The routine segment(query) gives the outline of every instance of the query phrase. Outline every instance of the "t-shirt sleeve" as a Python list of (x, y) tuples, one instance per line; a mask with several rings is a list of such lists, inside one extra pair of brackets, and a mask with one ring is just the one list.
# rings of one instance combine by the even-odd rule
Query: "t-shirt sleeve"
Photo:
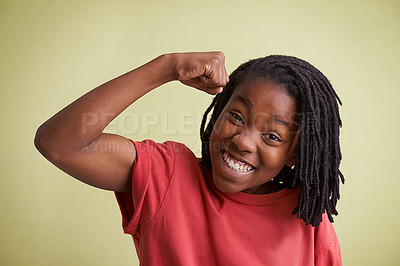
[(132, 141), (136, 149), (136, 157), (132, 169), (132, 192), (115, 192), (116, 197), (122, 216), (122, 224), (125, 233), (133, 235), (139, 231), (141, 227), (147, 227), (160, 208), (164, 197), (168, 189), (174, 168), (175, 162), (175, 155), (173, 142), (156, 143), (150, 140), (146, 140), (141, 142)]
[(342, 264), (341, 253), (338, 239), (335, 232), (334, 228), (327, 216), (325, 212), (322, 217), (322, 221), (316, 230), (315, 241), (316, 248), (315, 252), (315, 266), (341, 266)]
[(340, 243), (336, 240), (335, 240), (331, 242), (331, 246), (327, 249), (316, 256), (315, 263), (316, 266), (342, 266), (342, 262), (339, 244)]

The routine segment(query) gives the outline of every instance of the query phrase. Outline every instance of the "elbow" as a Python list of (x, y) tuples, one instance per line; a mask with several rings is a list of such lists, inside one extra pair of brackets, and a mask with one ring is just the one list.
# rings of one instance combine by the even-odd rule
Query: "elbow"
[(42, 128), (42, 126), (40, 126), (37, 130), (34, 139), (34, 145), (37, 150), (47, 159), (51, 161), (54, 159), (54, 152), (51, 147), (50, 142), (46, 137), (44, 132)]
[(46, 142), (42, 132), (41, 127), (39, 127), (36, 132), (34, 139), (34, 145), (35, 147), (40, 153), (46, 157), (44, 154), (45, 153), (46, 153)]

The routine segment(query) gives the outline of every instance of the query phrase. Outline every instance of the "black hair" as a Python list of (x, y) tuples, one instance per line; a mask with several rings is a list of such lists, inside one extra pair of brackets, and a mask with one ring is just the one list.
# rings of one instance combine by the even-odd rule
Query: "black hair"
[[(251, 79), (258, 79), (267, 80), (283, 86), (286, 93), (295, 100), (297, 108), (296, 113), (298, 117), (298, 125), (300, 129), (296, 159), (294, 168), (285, 166), (279, 174), (271, 182), (278, 182), (289, 188), (300, 187), (300, 195), (298, 205), (293, 212), (299, 218), (315, 227), (319, 225), (322, 220), (322, 215), (325, 211), (329, 219), (333, 223), (332, 215), (337, 215), (336, 205), (339, 198), (339, 180), (344, 184), (344, 177), (339, 169), (339, 165), (342, 158), (339, 141), (339, 129), (342, 125), (337, 104), (342, 104), (328, 79), (317, 69), (309, 63), (296, 57), (277, 55), (273, 55), (251, 60), (239, 66), (229, 77), (229, 83), (224, 87), (223, 92), (215, 96), (212, 102), (205, 112), (202, 120), (200, 132), (202, 144), (202, 163), (211, 170), (209, 139), (214, 125), (233, 92), (238, 85)], [(206, 128), (205, 126), (208, 116), (212, 109), (213, 111)]]

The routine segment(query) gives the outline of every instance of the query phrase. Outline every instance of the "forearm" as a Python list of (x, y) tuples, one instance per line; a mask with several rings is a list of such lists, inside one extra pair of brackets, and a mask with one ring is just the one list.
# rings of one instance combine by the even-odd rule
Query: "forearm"
[(40, 126), (36, 133), (35, 144), (42, 153), (49, 156), (54, 153), (62, 154), (75, 152), (80, 150), (95, 140), (109, 123), (124, 110), (143, 95), (155, 88), (174, 79), (174, 71), (173, 67), (174, 59), (173, 55), (163, 55), (138, 68), (101, 85), (81, 97), (60, 111)]

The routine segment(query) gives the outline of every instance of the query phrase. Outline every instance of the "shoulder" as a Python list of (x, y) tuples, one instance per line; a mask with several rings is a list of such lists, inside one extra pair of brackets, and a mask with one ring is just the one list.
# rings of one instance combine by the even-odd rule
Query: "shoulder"
[(191, 151), (185, 144), (173, 141), (166, 141), (161, 143), (153, 141), (154, 140), (145, 139), (147, 140), (139, 141), (132, 141), (134, 144), (138, 152), (151, 152), (156, 151), (177, 152), (188, 152), (192, 153)]
[(315, 251), (316, 261), (320, 261), (324, 263), (329, 261), (330, 265), (341, 265), (341, 256), (339, 242), (335, 231), (333, 225), (329, 220), (325, 212), (322, 217), (322, 221), (319, 226), (315, 230)]
[(320, 241), (324, 241), (329, 242), (334, 241), (338, 241), (333, 225), (329, 220), (327, 214), (325, 213), (323, 214), (322, 215), (322, 220), (319, 226), (317, 227), (316, 228), (316, 239)]
[(160, 166), (167, 166), (170, 170), (171, 174), (176, 165), (181, 165), (197, 163), (197, 159), (195, 155), (185, 144), (173, 141), (167, 141), (160, 143), (147, 139), (142, 141), (133, 141), (136, 149), (137, 154), (135, 164), (141, 165), (143, 167), (149, 167), (153, 166), (163, 168)]
[(156, 142), (152, 140), (146, 139), (147, 140), (139, 141), (132, 141), (135, 146), (137, 154), (140, 156), (140, 155), (144, 156), (147, 154), (154, 155), (159, 154), (163, 156), (167, 156), (170, 157), (175, 155), (176, 154), (189, 155), (193, 155), (193, 152), (185, 145), (181, 143), (173, 141), (167, 141), (160, 143)]

